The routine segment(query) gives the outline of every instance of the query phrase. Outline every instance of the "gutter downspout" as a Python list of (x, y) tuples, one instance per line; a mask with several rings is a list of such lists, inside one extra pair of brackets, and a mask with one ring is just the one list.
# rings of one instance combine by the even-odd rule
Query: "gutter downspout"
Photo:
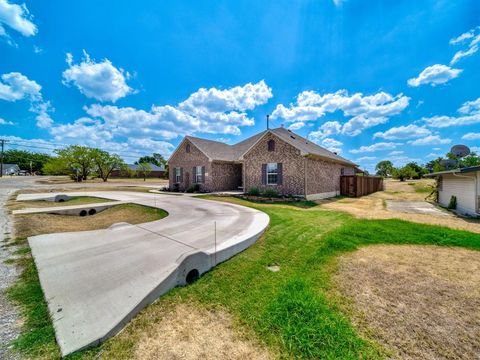
[(474, 177), (466, 176), (462, 176), (455, 172), (452, 172), (452, 175), (459, 178), (463, 178), (470, 179), (474, 181), (474, 186), (475, 212), (476, 213), (478, 214), (479, 207), (478, 200), (478, 189), (477, 178), (477, 174), (476, 172)]

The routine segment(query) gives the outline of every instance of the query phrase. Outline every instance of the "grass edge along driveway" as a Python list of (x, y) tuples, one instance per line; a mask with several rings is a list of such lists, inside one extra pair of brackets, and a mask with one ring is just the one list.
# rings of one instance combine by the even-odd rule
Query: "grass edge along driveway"
[[(271, 220), (269, 228), (265, 234), (255, 245), (211, 271), (191, 286), (175, 289), (139, 314), (122, 333), (98, 347), (74, 354), (69, 358), (93, 358), (101, 351), (101, 358), (131, 358), (138, 340), (148, 332), (148, 328), (154, 325), (151, 321), (166, 304), (187, 302), (210, 308), (220, 307), (232, 314), (238, 327), (246, 329), (260, 342), (281, 358), (311, 358), (334, 359), (383, 358), (386, 353), (379, 345), (362, 337), (356, 332), (347, 316), (341, 310), (341, 299), (331, 296), (331, 276), (335, 270), (335, 259), (338, 255), (370, 244), (413, 244), (451, 246), (459, 246), (480, 251), (480, 235), (436, 226), (410, 223), (402, 220), (372, 220), (356, 219), (346, 213), (322, 210), (320, 206), (307, 202), (291, 205), (254, 203), (234, 198), (205, 197), (219, 201), (226, 201), (252, 207), (267, 213)], [(31, 289), (14, 298), (21, 303), (27, 318), (25, 331), (20, 339), (15, 343), (17, 348), (27, 356), (53, 358), (58, 356), (50, 324), (44, 310), (35, 321), (28, 321), (32, 308), (46, 306), (44, 302), (39, 306), (38, 301), (43, 299), (36, 274), (31, 274)], [(266, 268), (271, 265), (280, 265), (280, 272), (271, 272)], [(28, 265), (25, 271), (34, 271)], [(15, 286), (22, 286), (22, 281)]]

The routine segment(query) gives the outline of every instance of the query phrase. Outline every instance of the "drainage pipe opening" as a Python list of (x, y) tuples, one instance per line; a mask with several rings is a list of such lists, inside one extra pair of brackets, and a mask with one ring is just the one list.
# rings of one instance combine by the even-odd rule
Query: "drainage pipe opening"
[(88, 212), (89, 215), (93, 215), (96, 214), (96, 209), (90, 209)]
[(79, 214), (79, 216), (83, 217), (87, 215), (87, 211), (85, 210), (81, 210)]
[(186, 277), (186, 282), (187, 284), (191, 284), (196, 281), (199, 277), (200, 275), (198, 270), (197, 269), (193, 269), (189, 271)]

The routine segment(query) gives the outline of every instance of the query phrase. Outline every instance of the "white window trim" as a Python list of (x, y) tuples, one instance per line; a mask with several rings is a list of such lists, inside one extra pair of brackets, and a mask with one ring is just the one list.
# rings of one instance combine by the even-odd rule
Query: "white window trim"
[(196, 166), (195, 171), (195, 182), (198, 183), (202, 183), (203, 179), (201, 178), (203, 177), (202, 170), (202, 166)]
[[(274, 186), (278, 185), (278, 163), (267, 163), (266, 174), (266, 185)], [(270, 183), (269, 180), (269, 174), (272, 175), (276, 175), (277, 177), (277, 181), (274, 183)], [(274, 164), (276, 165), (276, 171), (274, 172), (270, 172), (268, 171), (269, 165), (271, 165)]]
[(181, 175), (181, 169), (180, 167), (176, 167), (175, 170), (175, 183), (180, 183)]

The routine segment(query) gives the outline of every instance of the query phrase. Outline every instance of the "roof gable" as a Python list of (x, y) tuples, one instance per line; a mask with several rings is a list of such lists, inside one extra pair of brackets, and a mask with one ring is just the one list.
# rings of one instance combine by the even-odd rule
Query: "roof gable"
[(185, 141), (189, 141), (208, 157), (210, 161), (225, 161), (232, 162), (242, 160), (244, 155), (250, 151), (267, 133), (271, 133), (292, 146), (300, 150), (301, 154), (305, 156), (310, 155), (316, 156), (333, 161), (355, 166), (356, 164), (306, 139), (284, 128), (276, 128), (263, 131), (236, 144), (231, 145), (216, 141), (199, 138), (198, 137), (186, 136), (179, 145), (170, 158), (170, 160), (181, 147)]

